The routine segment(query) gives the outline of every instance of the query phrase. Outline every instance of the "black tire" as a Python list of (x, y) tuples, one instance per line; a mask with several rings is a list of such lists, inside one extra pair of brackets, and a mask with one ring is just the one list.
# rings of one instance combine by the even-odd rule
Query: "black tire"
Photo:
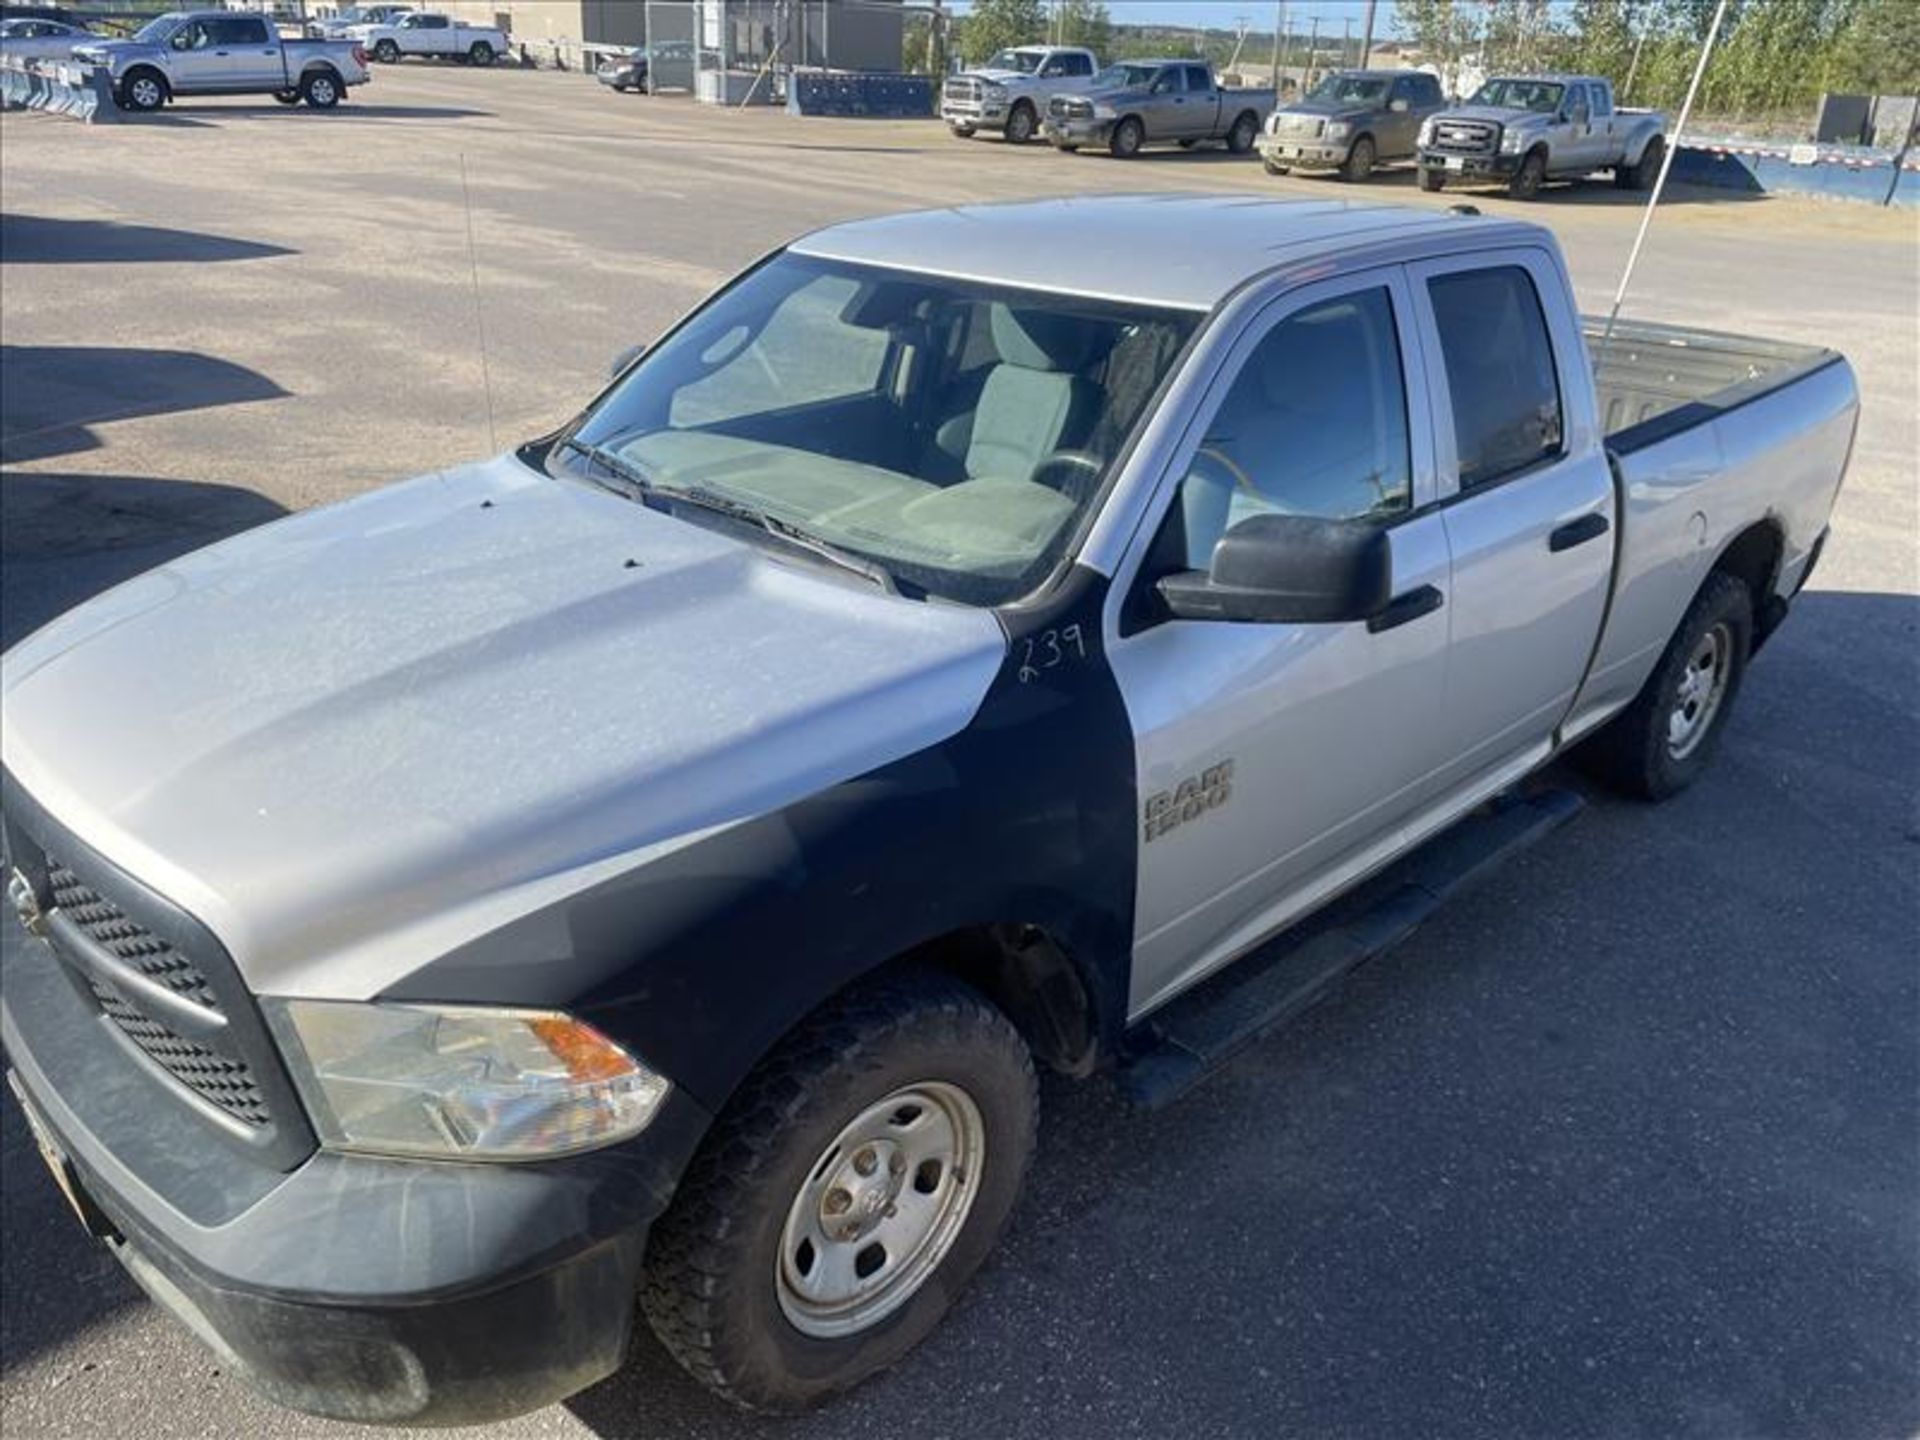
[(1277, 163), (1269, 159), (1263, 162), (1267, 174), (1277, 176), (1289, 175), (1291, 167)]
[(1535, 149), (1524, 157), (1519, 168), (1508, 182), (1508, 193), (1513, 198), (1526, 201), (1535, 200), (1546, 178), (1547, 159), (1545, 150)]
[(1420, 190), (1430, 193), (1437, 193), (1444, 190), (1447, 178), (1445, 172), (1437, 168), (1429, 168), (1421, 167), (1418, 172)]
[(400, 58), (400, 53), (396, 42), (390, 39), (382, 39), (376, 43), (372, 52), (373, 59), (385, 64), (397, 63)]
[(1251, 152), (1259, 132), (1259, 120), (1250, 111), (1237, 117), (1226, 138), (1226, 147), (1231, 154), (1244, 155)]
[(1178, 147), (1184, 150), (1190, 150), (1200, 143), (1198, 139), (1194, 138), (1186, 138), (1177, 141)]
[[(1711, 761), (1744, 678), (1753, 634), (1753, 596), (1745, 582), (1717, 571), (1707, 578), (1682, 620), (1656, 668), (1632, 703), (1572, 752), (1581, 767), (1613, 788), (1646, 800), (1661, 801), (1689, 787)], [(1673, 722), (1683, 707), (1683, 689), (1708, 636), (1717, 632), (1724, 637), (1726, 670), (1715, 701), (1685, 753), (1675, 751)]]
[(1126, 117), (1115, 126), (1109, 138), (1109, 152), (1116, 159), (1132, 159), (1138, 155), (1145, 142), (1144, 126), (1137, 117)]
[(1362, 135), (1353, 142), (1346, 160), (1338, 171), (1343, 180), (1349, 182), (1362, 182), (1368, 179), (1372, 173), (1377, 159), (1377, 148), (1371, 136)]
[(1081, 148), (1079, 144), (1075, 143), (1061, 143), (1056, 145), (1056, 148), (1059, 152), (1067, 154), (1077, 154)]
[(470, 48), (467, 57), (472, 64), (483, 68), (491, 66), (495, 63), (497, 56), (491, 45), (484, 41), (476, 41)]
[(163, 75), (148, 67), (136, 67), (123, 78), (116, 98), (122, 109), (144, 113), (160, 110), (170, 96), (170, 90)]
[(289, 106), (297, 104), (302, 98), (299, 90), (295, 89), (275, 91), (272, 97), (279, 103)]
[(300, 87), (300, 96), (310, 108), (331, 109), (338, 105), (344, 93), (344, 88), (338, 75), (330, 70), (316, 70), (303, 76)]
[(1003, 132), (1004, 143), (1023, 145), (1033, 139), (1037, 126), (1037, 118), (1033, 109), (1027, 102), (1017, 102), (1009, 113)]
[[(995, 1242), (1017, 1196), (1033, 1143), (1039, 1100), (1027, 1046), (1003, 1014), (975, 990), (940, 973), (910, 971), (858, 988), (803, 1022), (743, 1084), (706, 1137), (671, 1205), (650, 1235), (641, 1299), (642, 1309), (667, 1351), (709, 1390), (744, 1408), (787, 1412), (821, 1401), (896, 1362), (934, 1328)], [(789, 1211), (836, 1157), (831, 1149), (854, 1119), (904, 1087), (956, 1086), (975, 1103), (985, 1142), (972, 1199), (944, 1256), (902, 1303), (853, 1333), (825, 1337), (804, 1331), (788, 1315), (780, 1289)]]
[(967, 139), (973, 138), (977, 134), (975, 127), (963, 125), (950, 125), (950, 131), (956, 138)]
[(1639, 191), (1650, 190), (1656, 182), (1664, 159), (1666, 144), (1663, 137), (1657, 136), (1648, 142), (1639, 161), (1634, 165), (1617, 168), (1615, 172), (1615, 184), (1621, 188)]

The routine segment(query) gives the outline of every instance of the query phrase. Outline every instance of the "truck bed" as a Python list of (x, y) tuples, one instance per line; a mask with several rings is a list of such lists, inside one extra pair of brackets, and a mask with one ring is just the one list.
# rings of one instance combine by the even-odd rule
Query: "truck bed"
[(1769, 393), (1840, 358), (1833, 350), (1685, 327), (1642, 322), (1616, 323), (1612, 337), (1603, 343), (1604, 319), (1583, 315), (1582, 325), (1594, 371), (1601, 421), (1609, 449), (1624, 455)]

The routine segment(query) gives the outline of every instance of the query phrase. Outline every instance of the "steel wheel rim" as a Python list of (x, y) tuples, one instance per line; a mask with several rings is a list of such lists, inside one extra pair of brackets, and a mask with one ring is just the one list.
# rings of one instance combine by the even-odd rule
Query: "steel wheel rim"
[(1691, 650), (1677, 687), (1675, 702), (1669, 712), (1667, 742), (1669, 753), (1674, 760), (1684, 760), (1695, 751), (1711, 728), (1726, 691), (1732, 645), (1729, 629), (1722, 623), (1710, 627)]
[(846, 1336), (869, 1328), (907, 1303), (939, 1267), (964, 1227), (979, 1185), (985, 1153), (985, 1129), (978, 1106), (964, 1090), (947, 1082), (924, 1081), (898, 1089), (861, 1112), (841, 1130), (813, 1164), (788, 1210), (775, 1263), (776, 1290), (785, 1318), (803, 1333), (822, 1338)]
[(311, 84), (311, 97), (324, 105), (331, 102), (335, 97), (334, 87), (331, 82), (325, 79), (318, 79)]

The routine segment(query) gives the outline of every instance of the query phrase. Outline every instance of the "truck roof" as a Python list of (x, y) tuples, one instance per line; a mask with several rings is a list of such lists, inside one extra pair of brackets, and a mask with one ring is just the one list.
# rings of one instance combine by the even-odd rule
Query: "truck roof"
[(1510, 80), (1526, 82), (1563, 84), (1583, 83), (1612, 85), (1604, 76), (1563, 72), (1496, 72), (1487, 76), (1485, 83)]
[[(1186, 309), (1209, 310), (1246, 280), (1272, 269), (1379, 248), (1416, 236), (1460, 233), (1463, 218), (1443, 211), (1355, 200), (1282, 199), (1240, 195), (1141, 194), (1084, 196), (978, 204), (881, 216), (835, 225), (804, 236), (790, 247), (795, 253), (1023, 288)], [(1530, 222), (1473, 219), (1475, 238), (1485, 244), (1524, 243), (1542, 232)]]

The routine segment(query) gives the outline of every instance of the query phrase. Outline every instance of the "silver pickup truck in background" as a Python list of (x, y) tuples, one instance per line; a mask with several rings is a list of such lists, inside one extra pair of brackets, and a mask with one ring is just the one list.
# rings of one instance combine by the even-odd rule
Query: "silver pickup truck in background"
[(75, 48), (74, 58), (108, 67), (117, 102), (127, 110), (152, 111), (179, 97), (265, 93), (288, 105), (304, 100), (310, 107), (327, 109), (337, 105), (350, 88), (370, 79), (360, 48), (351, 42), (308, 39), (284, 40), (264, 14), (214, 10), (163, 14), (153, 19), (127, 40), (102, 40)]
[(1044, 129), (1048, 139), (1063, 153), (1089, 146), (1104, 147), (1116, 158), (1131, 158), (1148, 144), (1174, 143), (1186, 149), (1210, 140), (1223, 140), (1234, 155), (1252, 150), (1263, 118), (1274, 106), (1276, 95), (1269, 89), (1227, 87), (1220, 84), (1210, 64), (1200, 60), (1124, 60), (1108, 67), (1077, 91), (1054, 95), (1049, 102)]
[(1109, 1064), (1137, 1098), (1163, 1103), (1408, 930), (1446, 893), (1578, 810), (1573, 790), (1520, 783), (1569, 750), (1626, 792), (1659, 800), (1702, 776), (1749, 669), (1819, 558), (1858, 416), (1854, 372), (1837, 353), (1668, 325), (1584, 325), (1552, 234), (1511, 219), (1241, 195), (1092, 197), (889, 215), (815, 231), (754, 266), (632, 360), (574, 420), (505, 454), (274, 523), (165, 565), (71, 610), (0, 656), (0, 818), (13, 908), (34, 939), (7, 946), (0, 1023), (14, 1084), (60, 1184), (138, 1280), (283, 1404), (363, 1421), (467, 1423), (536, 1408), (613, 1372), (639, 1315), (703, 1385), (751, 1408), (803, 1407), (894, 1363), (939, 1321), (1009, 1219), (1036, 1135), (1036, 1064), (1079, 1076)]
[(1533, 199), (1548, 179), (1577, 179), (1599, 170), (1611, 170), (1619, 188), (1650, 189), (1665, 156), (1664, 117), (1656, 111), (1615, 107), (1611, 81), (1592, 75), (1499, 76), (1486, 81), (1469, 101), (1433, 116), (1420, 129), (1418, 162), (1421, 189), (1439, 192), (1449, 181), (1503, 179), (1514, 198)]
[(942, 86), (940, 114), (954, 135), (965, 139), (982, 130), (1000, 131), (1008, 143), (1022, 144), (1034, 138), (1052, 95), (1085, 88), (1099, 68), (1093, 52), (1082, 47), (1033, 45), (1013, 47), (999, 51), (984, 64), (948, 78)]

